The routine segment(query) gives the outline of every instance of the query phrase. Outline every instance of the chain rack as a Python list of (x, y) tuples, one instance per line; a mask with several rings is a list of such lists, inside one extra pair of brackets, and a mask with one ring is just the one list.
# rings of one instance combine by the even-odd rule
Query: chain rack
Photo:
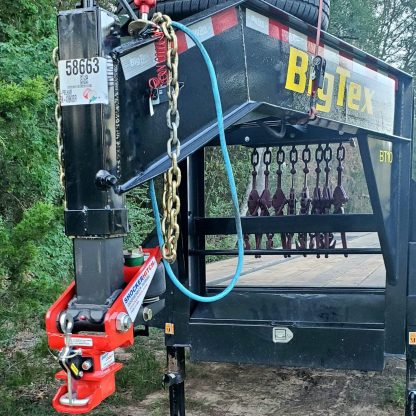
[[(276, 190), (272, 198), (269, 189), (270, 166), (273, 156), (272, 150), (268, 146), (264, 152), (263, 157), (265, 181), (265, 187), (260, 197), (257, 190), (257, 183), (258, 167), (260, 158), (258, 150), (254, 148), (251, 155), (252, 174), (253, 178), (251, 191), (249, 196), (247, 216), (270, 216), (270, 208), (273, 207), (275, 216), (285, 216), (330, 215), (332, 206), (334, 206), (333, 214), (343, 214), (345, 210), (344, 206), (349, 200), (342, 183), (346, 150), (344, 144), (340, 141), (336, 151), (337, 167), (337, 185), (332, 192), (331, 176), (333, 157), (333, 149), (330, 143), (317, 144), (314, 154), (315, 168), (315, 186), (311, 197), (308, 183), (311, 171), (312, 151), (309, 144), (303, 144), (303, 150), (298, 150), (298, 144), (287, 144), (278, 146), (275, 160), (277, 165), (276, 176)], [(291, 252), (297, 252), (306, 257), (308, 253), (314, 251), (319, 259), (323, 252), (325, 257), (329, 257), (329, 252), (340, 254), (336, 248), (336, 243), (333, 232), (298, 232), (298, 238), (295, 242), (296, 251), (292, 248), (295, 232), (280, 232), (282, 251), (285, 257), (291, 257)], [(284, 146), (290, 146), (289, 159), (291, 182), (288, 199), (283, 189), (283, 174), (286, 156)], [(303, 165), (302, 171), (303, 177), (303, 183), (301, 191), (297, 193), (295, 179), (298, 172), (296, 166), (299, 161), (300, 154)], [(256, 248), (253, 253), (258, 257), (263, 253), (261, 235), (256, 233)], [(267, 232), (266, 250), (273, 250), (273, 232)], [(347, 250), (346, 235), (344, 231), (341, 236), (343, 250)], [(245, 248), (247, 252), (251, 252), (248, 234), (245, 234)], [(324, 173), (324, 181), (321, 188), (322, 173)], [(297, 211), (298, 196), (300, 205)]]

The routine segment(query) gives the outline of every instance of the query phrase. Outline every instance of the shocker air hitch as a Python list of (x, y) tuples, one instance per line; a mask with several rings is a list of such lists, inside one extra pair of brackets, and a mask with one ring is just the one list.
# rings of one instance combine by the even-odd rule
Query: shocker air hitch
[(77, 311), (72, 305), (76, 299), (76, 286), (73, 282), (48, 311), (46, 317), (46, 327), (50, 349), (59, 350), (58, 360), (63, 370), (56, 374), (56, 379), (66, 381), (58, 390), (53, 400), (53, 407), (59, 412), (73, 414), (81, 414), (89, 412), (115, 391), (115, 373), (122, 368), (122, 364), (115, 362), (114, 351), (120, 347), (127, 347), (133, 344), (134, 336), (134, 322), (142, 306), (144, 299), (161, 260), (161, 254), (158, 248), (144, 250), (145, 258), (144, 264), (134, 267), (124, 267), (124, 278), (125, 284), (103, 314), (91, 305), (85, 305)]

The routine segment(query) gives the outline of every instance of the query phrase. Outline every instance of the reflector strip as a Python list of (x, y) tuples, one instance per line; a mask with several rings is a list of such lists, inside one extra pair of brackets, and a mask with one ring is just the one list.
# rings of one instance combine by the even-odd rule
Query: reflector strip
[[(280, 22), (246, 8), (246, 27), (252, 29), (311, 54), (315, 54), (315, 40), (294, 29)], [(350, 54), (338, 51), (320, 42), (319, 54), (329, 61), (348, 70), (353, 71), (368, 77), (374, 78), (374, 71), (377, 71), (377, 80), (385, 84), (391, 84), (392, 79), (395, 83), (395, 89), (398, 90), (398, 79), (393, 75), (383, 72), (370, 64), (366, 64), (353, 58)], [(238, 16), (236, 7), (231, 7), (213, 16), (189, 26), (197, 35), (202, 42), (212, 38), (238, 25)], [(154, 44), (152, 43), (121, 58), (124, 73), (126, 80), (146, 71), (156, 65)], [(182, 54), (195, 46), (192, 40), (181, 32), (177, 30), (178, 46), (178, 53)]]
[[(283, 42), (288, 43), (296, 48), (314, 55), (316, 46), (314, 37), (308, 37), (302, 33), (282, 23), (267, 17), (250, 9), (246, 9), (246, 27), (252, 29)], [(376, 77), (378, 81), (388, 85), (391, 84), (391, 78), (395, 81), (397, 91), (398, 87), (398, 80), (397, 78), (378, 69), (370, 63), (367, 64), (357, 60), (347, 53), (340, 52), (335, 49), (325, 45), (321, 42), (319, 48), (319, 55), (323, 56), (328, 61), (349, 70), (374, 79)], [(369, 56), (369, 62), (375, 59)]]

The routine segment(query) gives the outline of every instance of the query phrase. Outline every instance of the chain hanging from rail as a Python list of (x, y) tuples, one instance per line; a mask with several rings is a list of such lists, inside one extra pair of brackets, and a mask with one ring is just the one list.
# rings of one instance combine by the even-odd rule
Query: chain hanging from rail
[(180, 154), (180, 141), (178, 137), (178, 129), (180, 122), (180, 117), (178, 107), (179, 88), (178, 75), (178, 64), (179, 60), (178, 49), (178, 42), (176, 34), (169, 16), (163, 15), (159, 12), (154, 14), (152, 20), (163, 32), (166, 42), (167, 47), (166, 54), (166, 65), (168, 70), (167, 91), (169, 102), (169, 107), (167, 113), (167, 123), (170, 133), (167, 143), (167, 153), (171, 161), (171, 166), (164, 175), (163, 209), (162, 230), (164, 238), (163, 256), (169, 263), (173, 263), (176, 259), (177, 255), (177, 246), (180, 233), (180, 227), (178, 221), (178, 216), (180, 212), (180, 205), (179, 188), (181, 181), (181, 172), (178, 165), (178, 161)]
[[(263, 155), (263, 162), (265, 166), (264, 176), (265, 178), (265, 187), (260, 197), (259, 202), (260, 212), (260, 216), (270, 216), (269, 210), (272, 205), (272, 198), (271, 193), (269, 187), (269, 176), (270, 172), (269, 167), (271, 163), (272, 157), (272, 153), (269, 147), (267, 147)], [(273, 233), (266, 233), (267, 240), (266, 243), (266, 249), (272, 249), (273, 245)], [(260, 238), (260, 244), (261, 242), (261, 236)]]
[[(308, 177), (310, 172), (308, 166), (311, 160), (311, 150), (307, 144), (302, 152), (302, 161), (304, 164), (303, 172), (304, 174), (304, 179), (300, 202), (300, 206), (299, 215), (307, 215), (310, 213), (311, 201), (308, 184)], [(308, 233), (299, 233), (299, 239), (296, 243), (296, 248), (302, 250), (307, 250)], [(303, 257), (306, 257), (305, 253)]]
[[(290, 172), (291, 176), (291, 185), (288, 203), (287, 215), (296, 215), (296, 207), (297, 201), (296, 196), (295, 185), (296, 165), (298, 161), (298, 151), (296, 147), (292, 146), (290, 153), (290, 160), (291, 168)], [(292, 249), (292, 245), (294, 233), (287, 233), (287, 249), (290, 250)]]
[[(324, 158), (325, 166), (324, 170), (325, 174), (325, 181), (322, 193), (322, 214), (330, 214), (331, 207), (333, 202), (332, 194), (332, 190), (329, 181), (329, 177), (331, 170), (330, 164), (332, 160), (333, 155), (331, 146), (327, 143), (324, 150)], [(336, 244), (333, 233), (326, 232), (322, 237), (321, 246), (322, 249), (331, 249), (335, 248)], [(328, 254), (325, 254), (325, 258), (328, 258)]]
[[(344, 205), (348, 202), (349, 198), (342, 184), (342, 175), (344, 170), (343, 163), (345, 159), (345, 155), (346, 151), (343, 143), (340, 143), (337, 149), (337, 153), (336, 157), (338, 162), (337, 171), (338, 172), (337, 179), (337, 185), (334, 190), (333, 195), (334, 214), (344, 214)], [(343, 249), (347, 249), (346, 233), (341, 231), (341, 237), (342, 245)], [(348, 257), (348, 254), (344, 254), (345, 257)]]
[[(272, 205), (275, 211), (276, 216), (284, 216), (284, 209), (288, 201), (283, 191), (282, 186), (282, 176), (283, 172), (282, 168), (285, 160), (285, 153), (281, 145), (280, 147), (279, 145), (277, 153), (277, 162), (278, 168), (276, 172), (277, 178), (277, 187), (276, 191), (273, 196), (272, 201)], [(283, 250), (287, 249), (286, 233), (281, 233), (281, 242)]]
[[(319, 144), (315, 152), (315, 158), (316, 166), (315, 170), (316, 176), (316, 181), (311, 204), (312, 204), (311, 215), (318, 215), (322, 213), (322, 191), (320, 187), (320, 175), (322, 171), (320, 167), (323, 160), (323, 148), (321, 144)], [(310, 242), (309, 247), (310, 249), (319, 248), (321, 239), (319, 232), (310, 234)], [(319, 254), (317, 256), (319, 259)]]
[[(248, 215), (253, 216), (259, 216), (259, 207), (260, 198), (259, 194), (257, 190), (257, 167), (259, 164), (259, 154), (257, 149), (253, 149), (251, 156), (252, 174), (252, 189), (250, 192), (247, 204), (248, 206)], [(245, 234), (244, 238), (245, 242), (245, 249), (250, 250), (249, 234)], [(256, 249), (260, 249), (261, 239), (261, 234), (256, 234), (255, 238), (256, 240)], [(257, 255), (254, 257), (258, 258), (261, 256)]]

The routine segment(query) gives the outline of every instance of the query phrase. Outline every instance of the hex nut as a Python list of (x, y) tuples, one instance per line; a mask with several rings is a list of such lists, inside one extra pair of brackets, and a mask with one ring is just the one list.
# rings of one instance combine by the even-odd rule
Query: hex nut
[(129, 330), (132, 325), (132, 321), (129, 315), (125, 313), (119, 313), (116, 319), (116, 328), (118, 332), (126, 332)]
[(153, 316), (153, 313), (151, 308), (147, 307), (145, 307), (143, 311), (143, 320), (146, 322), (151, 320)]

